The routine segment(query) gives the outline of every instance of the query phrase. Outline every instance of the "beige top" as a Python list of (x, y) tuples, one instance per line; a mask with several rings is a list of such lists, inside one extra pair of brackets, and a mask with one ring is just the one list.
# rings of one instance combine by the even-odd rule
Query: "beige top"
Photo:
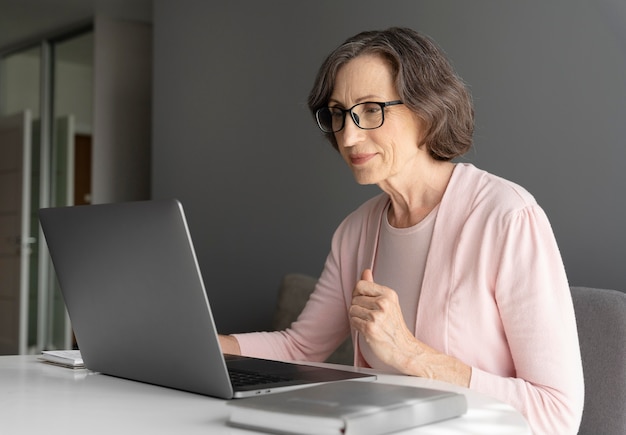
[[(393, 289), (397, 293), (405, 322), (410, 330), (414, 335), (417, 311), (426, 262), (438, 209), (438, 206), (433, 209), (426, 218), (414, 226), (406, 228), (394, 228), (387, 219), (389, 206), (384, 209), (376, 256), (374, 262), (374, 282)], [(359, 340), (360, 349), (365, 360), (370, 367), (383, 370), (387, 372), (398, 372), (393, 368), (382, 362), (373, 352), (361, 334)]]

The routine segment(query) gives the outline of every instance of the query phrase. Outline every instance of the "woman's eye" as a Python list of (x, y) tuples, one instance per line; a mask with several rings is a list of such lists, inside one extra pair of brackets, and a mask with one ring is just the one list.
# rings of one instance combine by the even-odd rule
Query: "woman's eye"
[(366, 105), (364, 109), (364, 112), (370, 114), (375, 114), (379, 112), (380, 112), (381, 109), (380, 106), (372, 104), (373, 105)]
[(343, 116), (343, 111), (339, 109), (333, 109), (331, 108), (329, 109), (331, 117), (336, 118), (342, 118)]

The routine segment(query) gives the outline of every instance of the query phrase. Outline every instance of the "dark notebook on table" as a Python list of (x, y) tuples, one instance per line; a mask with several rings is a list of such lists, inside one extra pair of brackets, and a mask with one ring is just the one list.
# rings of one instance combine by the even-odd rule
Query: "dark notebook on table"
[[(218, 336), (182, 206), (176, 199), (42, 209), (38, 214), (85, 366), (91, 370), (119, 377), (227, 399), (285, 390), (304, 384), (313, 384), (350, 379), (374, 380), (374, 375), (290, 363), (243, 357), (225, 356), (221, 353)], [(242, 377), (242, 385), (238, 386), (231, 378)]]

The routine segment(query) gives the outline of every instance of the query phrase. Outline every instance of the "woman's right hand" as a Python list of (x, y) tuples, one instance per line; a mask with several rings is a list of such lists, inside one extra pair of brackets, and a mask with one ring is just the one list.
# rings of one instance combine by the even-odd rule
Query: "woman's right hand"
[(225, 354), (237, 355), (241, 355), (241, 352), (239, 344), (237, 340), (234, 336), (228, 335), (219, 335), (219, 340), (222, 351)]

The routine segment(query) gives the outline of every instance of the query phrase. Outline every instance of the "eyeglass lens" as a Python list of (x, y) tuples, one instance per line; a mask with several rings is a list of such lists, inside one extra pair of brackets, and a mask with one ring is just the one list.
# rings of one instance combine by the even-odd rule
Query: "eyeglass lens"
[(348, 110), (335, 107), (326, 107), (317, 111), (317, 119), (321, 129), (326, 132), (338, 132), (344, 127), (345, 119), (345, 115), (349, 112), (353, 120), (357, 126), (363, 129), (374, 129), (379, 127), (383, 124), (384, 118), (382, 103), (368, 102), (364, 102), (356, 105)]

